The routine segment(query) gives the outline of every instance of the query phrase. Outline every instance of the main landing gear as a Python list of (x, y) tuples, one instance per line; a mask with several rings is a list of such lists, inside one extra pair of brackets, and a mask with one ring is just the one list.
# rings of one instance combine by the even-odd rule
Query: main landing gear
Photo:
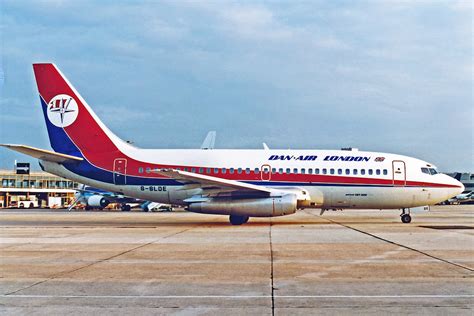
[(230, 215), (229, 218), (230, 223), (233, 225), (240, 225), (248, 222), (249, 218), (249, 216), (248, 216)]
[(403, 208), (405, 209), (402, 209), (401, 220), (404, 223), (410, 223), (411, 221), (410, 211), (411, 210)]
[(122, 204), (121, 206), (121, 210), (127, 212), (131, 210), (131, 206), (127, 204)]

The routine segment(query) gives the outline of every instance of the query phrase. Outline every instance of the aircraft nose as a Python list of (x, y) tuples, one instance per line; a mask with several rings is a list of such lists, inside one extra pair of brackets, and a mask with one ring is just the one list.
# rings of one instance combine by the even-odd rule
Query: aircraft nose
[(459, 181), (455, 179), (448, 176), (447, 177), (449, 178), (450, 182), (449, 184), (453, 186), (452, 190), (451, 191), (452, 196), (455, 196), (460, 194), (465, 190), (465, 186)]
[(456, 193), (456, 195), (461, 194), (463, 191), (464, 193), (465, 187), (460, 181), (456, 180), (457, 184), (458, 186), (459, 184), (458, 193)]

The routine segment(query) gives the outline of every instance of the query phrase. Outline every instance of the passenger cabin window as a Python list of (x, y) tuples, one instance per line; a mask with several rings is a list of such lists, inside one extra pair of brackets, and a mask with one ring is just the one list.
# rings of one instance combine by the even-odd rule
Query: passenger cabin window
[(151, 168), (149, 167), (146, 168), (146, 173), (150, 173), (151, 172)]
[(193, 168), (191, 169), (194, 174), (196, 172), (196, 168)]
[(308, 169), (308, 174), (313, 174), (313, 169), (311, 168)]
[(301, 174), (305, 174), (306, 172), (305, 168), (302, 168), (301, 170)]
[(345, 173), (346, 175), (350, 175), (350, 169), (345, 169)]
[(369, 169), (368, 172), (369, 175), (373, 175), (373, 170), (371, 169)]
[(219, 173), (219, 169), (218, 168), (214, 168), (214, 174), (218, 174)]
[(242, 168), (238, 168), (237, 170), (239, 175), (240, 174), (242, 173)]
[(260, 173), (259, 168), (255, 168), (254, 170), (254, 174), (259, 174)]
[(381, 174), (380, 169), (376, 169), (376, 175), (380, 175)]
[(325, 168), (322, 169), (322, 174), (327, 174), (327, 169)]
[(332, 175), (335, 174), (335, 169), (331, 168), (330, 171), (331, 176)]
[(365, 169), (361, 169), (361, 175), (365, 175)]
[(387, 169), (383, 169), (383, 175), (388, 175), (388, 170)]
[(188, 168), (186, 167), (182, 169), (187, 172), (188, 170)]
[(279, 174), (283, 174), (284, 172), (283, 168), (279, 168)]
[(289, 168), (286, 169), (286, 174), (290, 174), (291, 173), (291, 169)]
[(315, 174), (319, 174), (320, 173), (320, 169), (318, 168), (315, 169)]
[(230, 174), (233, 174), (234, 172), (234, 168), (230, 168), (229, 171)]
[(226, 168), (222, 168), (222, 174), (226, 174), (227, 170)]
[(276, 174), (276, 168), (272, 168), (272, 174)]
[(338, 169), (338, 174), (341, 175), (342, 175), (343, 172), (342, 169)]
[(251, 170), (250, 172), (250, 168), (246, 168), (245, 172), (247, 173), (245, 174), (250, 174)]
[(298, 169), (296, 168), (294, 168), (293, 171), (294, 174), (298, 174)]
[(356, 175), (358, 174), (358, 170), (357, 169), (353, 169), (353, 174)]
[(209, 174), (211, 173), (211, 168), (206, 168), (206, 173)]
[(140, 167), (138, 170), (139, 173), (143, 173), (144, 170), (143, 167)]

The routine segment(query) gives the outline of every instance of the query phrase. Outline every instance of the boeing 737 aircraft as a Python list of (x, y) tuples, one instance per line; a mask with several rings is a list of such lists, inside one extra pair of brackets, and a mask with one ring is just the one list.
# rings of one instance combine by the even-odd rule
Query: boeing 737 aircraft
[(53, 63), (33, 64), (33, 66), (52, 151), (34, 148), (29, 146), (8, 144), (4, 146), (37, 158), (43, 170), (90, 186), (140, 199), (184, 206), (191, 212), (229, 215), (231, 223), (235, 225), (246, 223), (250, 217), (269, 217), (293, 214), (299, 209), (309, 208), (332, 209), (400, 209), (402, 222), (407, 223), (411, 221), (410, 208), (436, 204), (462, 192), (464, 188), (460, 182), (446, 175), (439, 173), (431, 163), (405, 156), (385, 153), (357, 151), (319, 150), (202, 150), (140, 149), (120, 139), (105, 126), (66, 78)]

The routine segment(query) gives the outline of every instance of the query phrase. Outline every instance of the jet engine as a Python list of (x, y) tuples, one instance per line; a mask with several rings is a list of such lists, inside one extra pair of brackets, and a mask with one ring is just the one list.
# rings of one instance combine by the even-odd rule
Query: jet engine
[(107, 206), (110, 202), (104, 197), (100, 195), (91, 195), (87, 200), (87, 205), (94, 208), (103, 208)]
[(255, 217), (266, 217), (281, 216), (295, 213), (297, 209), (297, 196), (294, 194), (286, 194), (281, 196), (264, 198), (240, 198), (236, 199), (226, 198), (212, 198), (207, 201), (191, 203), (187, 209), (192, 212), (210, 214), (233, 215)]

